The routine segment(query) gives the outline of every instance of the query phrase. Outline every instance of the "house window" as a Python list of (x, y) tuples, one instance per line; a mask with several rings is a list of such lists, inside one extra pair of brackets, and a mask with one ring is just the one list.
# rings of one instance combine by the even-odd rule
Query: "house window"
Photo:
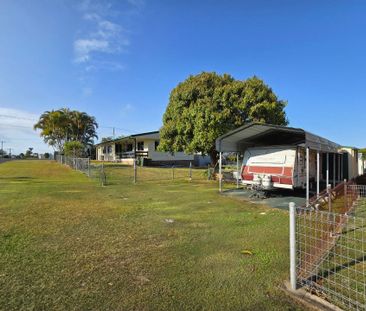
[(115, 145), (115, 152), (117, 153), (121, 153), (122, 151), (122, 145), (118, 143), (118, 144)]
[(131, 144), (127, 144), (126, 152), (127, 151), (128, 152), (133, 151), (133, 144), (129, 143)]
[(137, 150), (142, 151), (144, 150), (144, 142), (142, 141), (143, 142), (138, 142), (137, 145)]
[(155, 141), (155, 150), (157, 150), (159, 145), (159, 141)]
[(106, 151), (106, 146), (104, 146), (103, 149), (103, 154), (106, 154), (107, 150)]

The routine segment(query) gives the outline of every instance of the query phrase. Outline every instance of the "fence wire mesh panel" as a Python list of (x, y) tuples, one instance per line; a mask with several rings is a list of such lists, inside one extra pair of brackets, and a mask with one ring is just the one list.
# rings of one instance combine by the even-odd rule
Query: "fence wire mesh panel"
[(119, 184), (135, 182), (140, 183), (146, 183), (151, 182), (156, 183), (161, 182), (161, 183), (177, 181), (200, 181), (207, 180), (207, 170), (190, 167), (163, 166), (157, 167), (133, 166), (121, 165), (105, 165), (104, 168), (107, 178), (107, 184)]
[(351, 185), (343, 185), (345, 194), (341, 198), (344, 213), (334, 212), (312, 208), (296, 207), (296, 279), (299, 286), (345, 310), (366, 310), (366, 276), (365, 272), (366, 264), (366, 220), (365, 216), (366, 202), (366, 186)]
[(90, 175), (90, 159), (88, 158), (82, 158), (70, 157), (61, 155), (57, 155), (55, 159), (58, 162), (62, 164), (67, 165), (73, 169), (76, 170), (80, 171), (88, 175)]
[(355, 184), (347, 186), (347, 193), (346, 195), (347, 205), (350, 206), (350, 210), (352, 211), (355, 216), (364, 217), (366, 218), (366, 186), (364, 185), (356, 185)]

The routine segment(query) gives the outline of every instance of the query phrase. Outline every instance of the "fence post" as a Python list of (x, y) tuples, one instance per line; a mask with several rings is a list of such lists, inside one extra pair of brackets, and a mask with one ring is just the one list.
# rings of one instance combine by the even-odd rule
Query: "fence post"
[(210, 165), (208, 163), (207, 174), (207, 180), (209, 181), (211, 177), (210, 175), (211, 173), (210, 169)]
[(332, 210), (332, 197), (331, 190), (331, 186), (329, 183), (327, 186), (328, 202), (328, 209), (330, 213)]
[(88, 177), (90, 177), (90, 158), (88, 158), (88, 163), (87, 161), (88, 165)]
[(222, 190), (222, 152), (219, 152), (219, 191), (221, 194)]
[(105, 178), (104, 167), (104, 162), (102, 162), (101, 169), (101, 175), (100, 173), (101, 178), (101, 182), (102, 186), (105, 186), (105, 181), (104, 183)]
[(189, 169), (189, 178), (191, 182), (192, 180), (192, 162), (190, 162)]
[(292, 290), (296, 290), (296, 282), (297, 284), (296, 275), (296, 212), (295, 203), (290, 201), (289, 206), (290, 222), (289, 227), (289, 231), (290, 235), (289, 239), (290, 247), (290, 280), (291, 288)]
[(137, 170), (136, 159), (134, 159), (133, 163), (134, 177), (134, 181), (133, 181), (135, 185), (137, 181)]
[(240, 177), (239, 172), (239, 153), (237, 153), (236, 156), (237, 160), (236, 158), (237, 162), (237, 171), (236, 182), (236, 186), (238, 190), (239, 188), (239, 175)]
[(348, 204), (347, 193), (347, 181), (348, 180), (344, 179), (344, 203), (345, 211), (347, 211)]
[(172, 180), (174, 180), (174, 165), (172, 165)]

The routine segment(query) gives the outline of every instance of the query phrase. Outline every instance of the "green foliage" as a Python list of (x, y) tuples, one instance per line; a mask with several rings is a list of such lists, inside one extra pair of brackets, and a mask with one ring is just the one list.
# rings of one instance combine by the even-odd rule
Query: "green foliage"
[(81, 142), (77, 141), (69, 141), (64, 144), (64, 154), (67, 156), (77, 157), (81, 157), (83, 155), (84, 151), (84, 146)]
[(363, 149), (359, 149), (359, 151), (362, 155), (362, 159), (365, 160), (366, 160), (366, 148), (361, 148)]
[(195, 76), (191, 76), (172, 90), (167, 108), (163, 118), (163, 126), (160, 133), (161, 137), (159, 150), (173, 152), (184, 151), (188, 153), (200, 152), (211, 155), (212, 159), (216, 158), (215, 142), (216, 138), (230, 130), (249, 122), (259, 122), (280, 125), (287, 125), (288, 123), (285, 112), (286, 102), (279, 100), (272, 90), (261, 80), (255, 76), (243, 81), (239, 81), (226, 74), (220, 75), (213, 73), (204, 72)]
[(25, 154), (25, 157), (32, 157), (33, 155), (33, 148), (31, 147), (29, 147)]
[(61, 108), (63, 109), (48, 111), (44, 112), (40, 117), (39, 121), (34, 125), (34, 129), (42, 130), (40, 134), (44, 139), (44, 141), (57, 150), (62, 152), (65, 142), (72, 141), (78, 141), (84, 145), (84, 146), (93, 144), (93, 139), (97, 138), (96, 131), (98, 125), (94, 117), (90, 116), (86, 112), (72, 111), (67, 108)]
[(103, 137), (101, 141), (102, 142), (106, 142), (114, 140), (113, 139), (113, 137), (109, 136), (107, 137)]

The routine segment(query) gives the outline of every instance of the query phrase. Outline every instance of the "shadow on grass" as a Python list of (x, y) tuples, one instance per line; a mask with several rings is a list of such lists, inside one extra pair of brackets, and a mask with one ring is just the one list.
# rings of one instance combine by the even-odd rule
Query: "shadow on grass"
[(366, 259), (366, 254), (362, 256), (361, 256), (343, 264), (339, 264), (339, 265), (331, 269), (326, 270), (325, 272), (321, 272), (312, 276), (307, 279), (307, 281), (312, 282), (318, 283), (327, 278), (345, 269), (355, 266), (356, 264), (363, 263)]
[(15, 177), (0, 177), (0, 180), (15, 180), (22, 181), (22, 180), (26, 181), (31, 180), (35, 180), (35, 178), (34, 177), (24, 176), (19, 176)]

